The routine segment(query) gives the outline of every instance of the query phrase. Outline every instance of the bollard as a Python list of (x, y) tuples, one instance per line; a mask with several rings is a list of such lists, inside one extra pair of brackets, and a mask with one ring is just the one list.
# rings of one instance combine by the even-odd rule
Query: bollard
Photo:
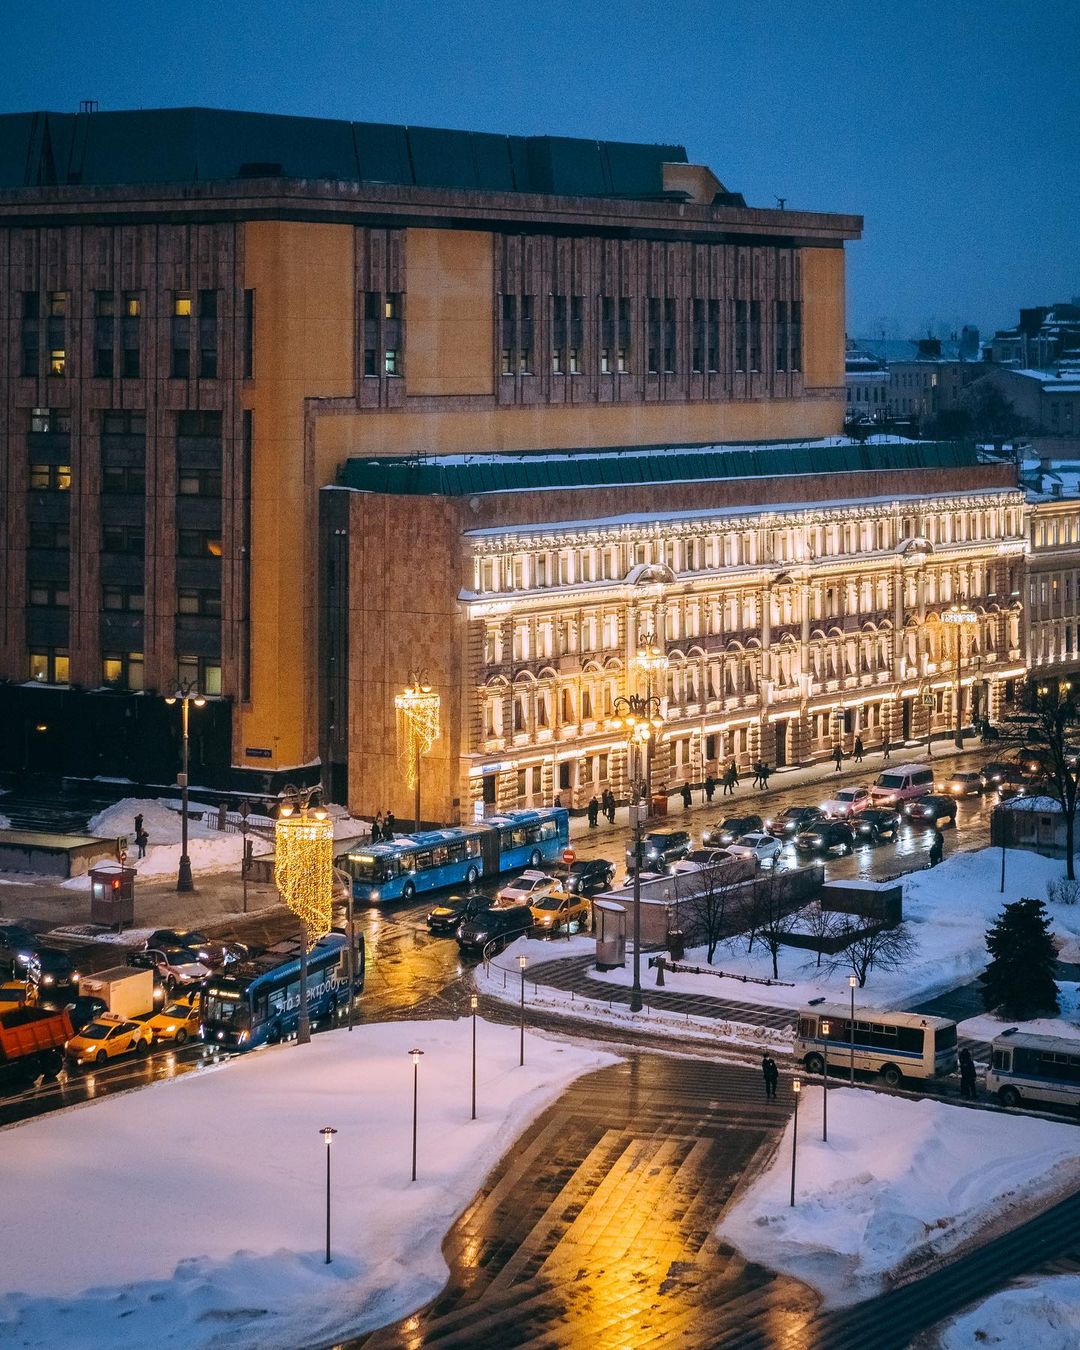
[(656, 984), (657, 987), (665, 987), (665, 958), (661, 955), (656, 958), (656, 971), (657, 969)]

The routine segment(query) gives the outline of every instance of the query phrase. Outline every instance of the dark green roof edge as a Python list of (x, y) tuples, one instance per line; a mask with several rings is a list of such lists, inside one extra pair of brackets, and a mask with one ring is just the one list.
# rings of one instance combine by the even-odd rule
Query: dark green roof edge
[(974, 443), (936, 441), (877, 445), (765, 442), (737, 446), (629, 447), (573, 452), (560, 451), (417, 457), (350, 458), (339, 468), (338, 485), (349, 489), (387, 494), (459, 497), (511, 491), (720, 480), (974, 466), (980, 462)]

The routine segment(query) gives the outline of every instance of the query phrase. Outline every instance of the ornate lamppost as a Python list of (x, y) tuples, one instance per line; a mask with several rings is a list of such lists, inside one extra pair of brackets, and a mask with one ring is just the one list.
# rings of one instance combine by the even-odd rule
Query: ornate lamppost
[(659, 734), (663, 726), (660, 701), (656, 696), (618, 696), (614, 703), (615, 725), (627, 730), (631, 791), (630, 820), (634, 830), (633, 907), (633, 981), (629, 1006), (632, 1012), (640, 1011), (643, 1005), (640, 974), (641, 919), (640, 908), (641, 836), (647, 809), (641, 802), (641, 787), (649, 788), (640, 761), (645, 759), (650, 742)]
[(308, 953), (312, 943), (329, 931), (331, 926), (334, 877), (333, 860), (333, 824), (324, 808), (311, 804), (321, 791), (321, 785), (303, 788), (287, 785), (282, 791), (275, 828), (275, 882), (285, 904), (300, 919), (300, 977), (297, 1042), (306, 1044), (310, 1039), (307, 992)]
[(420, 822), (420, 758), (428, 753), (440, 735), (440, 696), (427, 681), (426, 672), (420, 670), (410, 672), (408, 684), (402, 694), (396, 696), (398, 754), (407, 786), (414, 790), (414, 831), (418, 831)]
[[(645, 699), (651, 701), (655, 699), (653, 686), (654, 678), (659, 676), (668, 669), (670, 663), (666, 652), (657, 642), (654, 634), (650, 632), (641, 635), (635, 658), (635, 665), (644, 672), (646, 679)], [(651, 743), (647, 742), (645, 748), (645, 760), (644, 771), (646, 816), (652, 813), (652, 762)]]
[(197, 707), (204, 707), (206, 698), (198, 693), (195, 682), (185, 679), (178, 682), (175, 694), (165, 698), (166, 705), (180, 703), (182, 712), (182, 769), (178, 779), (181, 790), (181, 815), (182, 837), (176, 889), (180, 892), (194, 892), (193, 878), (188, 850), (188, 818), (189, 804), (188, 800), (189, 758), (189, 705), (193, 703)]
[(941, 614), (941, 621), (955, 630), (955, 653), (954, 694), (955, 716), (954, 743), (957, 749), (964, 749), (963, 734), (961, 667), (963, 654), (963, 629), (965, 625), (974, 625), (978, 623), (978, 616), (968, 605), (955, 603)]

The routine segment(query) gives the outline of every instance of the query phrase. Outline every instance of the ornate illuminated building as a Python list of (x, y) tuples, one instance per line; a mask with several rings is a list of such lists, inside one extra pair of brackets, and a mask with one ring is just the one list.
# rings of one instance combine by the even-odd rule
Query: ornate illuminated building
[(584, 801), (606, 783), (625, 794), (625, 753), (611, 715), (614, 697), (642, 686), (637, 647), (649, 635), (668, 665), (652, 675), (668, 724), (653, 757), (653, 783), (674, 786), (731, 756), (793, 762), (828, 753), (834, 737), (917, 736), (950, 725), (953, 671), (936, 614), (961, 596), (980, 616), (965, 634), (961, 678), (967, 712), (993, 708), (1024, 663), (1018, 606), (1027, 519), (1013, 470), (952, 445), (837, 442), (844, 411), (844, 241), (859, 237), (859, 217), (749, 207), (680, 147), (515, 137), (188, 109), (0, 118), (0, 769), (172, 781), (176, 730), (162, 699), (182, 677), (211, 697), (192, 723), (192, 781), (265, 791), (320, 775), (356, 812), (412, 815), (412, 793), (398, 762), (395, 701), (420, 669), (440, 699), (441, 734), (420, 766), (425, 817), (451, 821), (497, 802)]

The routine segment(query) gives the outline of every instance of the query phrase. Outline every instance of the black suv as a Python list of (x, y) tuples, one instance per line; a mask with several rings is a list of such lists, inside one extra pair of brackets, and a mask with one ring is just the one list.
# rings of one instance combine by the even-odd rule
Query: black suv
[(480, 894), (466, 895), (452, 894), (445, 898), (429, 912), (426, 922), (430, 932), (434, 935), (455, 936), (462, 922), (476, 916), (491, 905), (492, 901), (490, 897)]
[(530, 908), (525, 904), (497, 908), (485, 908), (472, 917), (463, 920), (457, 930), (457, 941), (462, 952), (481, 954), (488, 943), (494, 942), (503, 947), (532, 928), (532, 916)]
[(883, 836), (895, 837), (899, 829), (900, 815), (896, 809), (872, 807), (856, 814), (850, 823), (856, 838), (862, 843), (878, 844)]
[(703, 843), (715, 847), (724, 847), (736, 841), (744, 834), (761, 832), (763, 824), (761, 816), (754, 814), (749, 814), (744, 816), (725, 818), (721, 823), (709, 830), (704, 831), (702, 837)]
[(949, 825), (955, 825), (957, 810), (957, 802), (951, 798), (933, 794), (910, 800), (903, 805), (903, 814), (906, 820), (915, 827), (932, 828), (943, 822)]
[[(691, 850), (692, 842), (688, 832), (679, 830), (653, 832), (643, 835), (641, 842), (641, 865), (642, 871), (654, 872), (663, 870), (672, 863), (685, 857)], [(632, 874), (636, 869), (635, 850), (632, 845), (626, 852), (628, 874)]]
[(615, 864), (605, 859), (578, 860), (570, 865), (564, 884), (565, 890), (571, 894), (592, 895), (610, 888), (616, 869)]
[(838, 849), (843, 854), (851, 853), (853, 847), (854, 837), (851, 825), (843, 821), (822, 819), (799, 833), (795, 839), (795, 848), (799, 853), (818, 854), (832, 851)]
[(51, 995), (59, 993), (70, 995), (77, 994), (80, 975), (67, 952), (50, 946), (39, 946), (32, 952), (28, 966), (29, 981), (35, 985), (40, 994)]
[(823, 818), (823, 812), (816, 806), (801, 806), (796, 805), (788, 808), (776, 816), (765, 820), (764, 827), (767, 832), (775, 837), (790, 841), (799, 833)]

